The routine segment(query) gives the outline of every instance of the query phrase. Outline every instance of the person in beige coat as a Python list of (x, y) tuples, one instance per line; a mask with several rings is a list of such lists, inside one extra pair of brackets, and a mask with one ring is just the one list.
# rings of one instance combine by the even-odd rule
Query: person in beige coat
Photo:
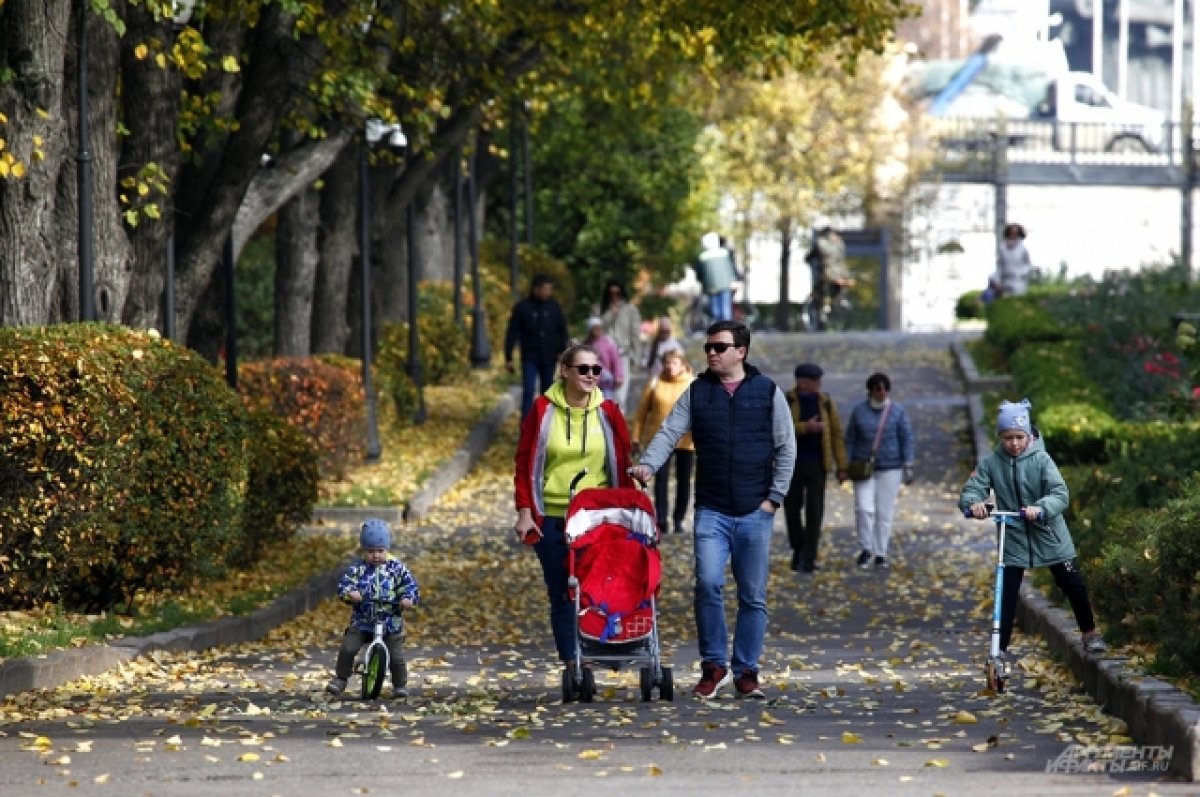
[[(631, 433), (636, 451), (644, 450), (658, 431), (681, 394), (686, 390), (694, 379), (694, 375), (681, 350), (671, 349), (661, 356), (662, 371), (647, 384), (633, 419)], [(668, 513), (673, 517), (673, 533), (681, 533), (691, 498), (695, 454), (691, 434), (687, 433), (681, 437), (672, 454), (656, 473), (654, 486), (656, 515), (660, 534), (666, 533)], [(672, 458), (675, 462), (676, 492), (673, 513), (669, 512), (669, 471)]]
[(809, 573), (818, 569), (817, 556), (824, 510), (825, 485), (829, 471), (835, 472), (839, 484), (846, 480), (848, 464), (841, 421), (836, 405), (828, 394), (820, 391), (823, 370), (817, 365), (805, 362), (795, 368), (795, 388), (785, 393), (796, 430), (797, 456), (789, 491), (784, 502), (784, 514), (792, 551), (791, 569)]
[(624, 372), (627, 376), (620, 384), (616, 385), (614, 398), (624, 413), (629, 411), (628, 394), (633, 370), (641, 361), (642, 352), (641, 329), (641, 316), (636, 306), (628, 298), (624, 285), (618, 280), (610, 279), (605, 286), (599, 314), (605, 326), (608, 335), (617, 346), (621, 357)]

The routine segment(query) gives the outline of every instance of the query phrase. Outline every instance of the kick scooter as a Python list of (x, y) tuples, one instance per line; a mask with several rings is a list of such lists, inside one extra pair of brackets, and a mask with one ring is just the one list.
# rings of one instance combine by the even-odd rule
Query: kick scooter
[[(998, 694), (1003, 693), (1009, 676), (1006, 663), (1001, 655), (1000, 644), (1001, 610), (1005, 564), (1003, 554), (1006, 526), (1015, 526), (1021, 517), (1021, 513), (1016, 511), (996, 511), (993, 505), (987, 503), (988, 513), (995, 523), (997, 534), (996, 560), (992, 620), (990, 638), (989, 653), (985, 667), (987, 687)], [(970, 511), (966, 509), (964, 516), (972, 518)]]

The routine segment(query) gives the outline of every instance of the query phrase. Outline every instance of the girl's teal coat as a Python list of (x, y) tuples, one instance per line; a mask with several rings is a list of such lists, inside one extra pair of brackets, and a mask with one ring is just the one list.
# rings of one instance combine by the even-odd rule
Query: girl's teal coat
[(1006, 565), (1027, 568), (1046, 566), (1074, 559), (1076, 552), (1063, 514), (1069, 505), (1069, 491), (1054, 461), (1046, 451), (1041, 436), (1036, 431), (1027, 449), (1014, 459), (998, 444), (993, 452), (979, 463), (962, 489), (959, 506), (964, 511), (972, 505), (989, 499), (989, 490), (995, 490), (997, 510), (1015, 511), (1025, 506), (1036, 506), (1042, 509), (1043, 517), (1037, 521), (1019, 521), (1005, 530), (1004, 561)]

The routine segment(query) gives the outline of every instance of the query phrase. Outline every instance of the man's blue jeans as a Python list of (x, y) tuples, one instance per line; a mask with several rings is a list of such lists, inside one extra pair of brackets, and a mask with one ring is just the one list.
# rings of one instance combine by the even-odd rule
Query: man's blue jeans
[(732, 309), (732, 290), (723, 290), (709, 295), (709, 314), (713, 321), (730, 320), (733, 314)]
[(767, 623), (766, 591), (769, 565), (769, 551), (775, 516), (758, 508), (745, 516), (730, 516), (699, 506), (695, 513), (694, 549), (695, 569), (694, 604), (701, 661), (726, 666), (728, 641), (724, 604), (725, 566), (730, 561), (735, 584), (738, 605), (730, 668), (735, 675), (758, 671)]
[(542, 538), (533, 546), (541, 564), (550, 604), (549, 616), (559, 660), (566, 661), (574, 658), (576, 634), (574, 603), (568, 596), (567, 587), (568, 576), (564, 518), (545, 517), (541, 526)]
[(521, 416), (523, 419), (530, 409), (537, 396), (543, 393), (549, 388), (555, 377), (556, 363), (545, 365), (539, 363), (522, 361), (521, 367), (522, 379), (522, 392)]

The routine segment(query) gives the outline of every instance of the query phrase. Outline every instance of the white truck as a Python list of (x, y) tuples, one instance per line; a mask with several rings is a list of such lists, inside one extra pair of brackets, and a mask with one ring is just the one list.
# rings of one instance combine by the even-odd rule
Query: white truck
[(1167, 122), (1165, 114), (1155, 109), (1121, 99), (1090, 73), (1069, 72), (1049, 80), (1042, 100), (1029, 116), (1029, 121), (1051, 122), (1053, 147), (1059, 150), (1121, 152), (1153, 152), (1162, 150), (1167, 140)]

